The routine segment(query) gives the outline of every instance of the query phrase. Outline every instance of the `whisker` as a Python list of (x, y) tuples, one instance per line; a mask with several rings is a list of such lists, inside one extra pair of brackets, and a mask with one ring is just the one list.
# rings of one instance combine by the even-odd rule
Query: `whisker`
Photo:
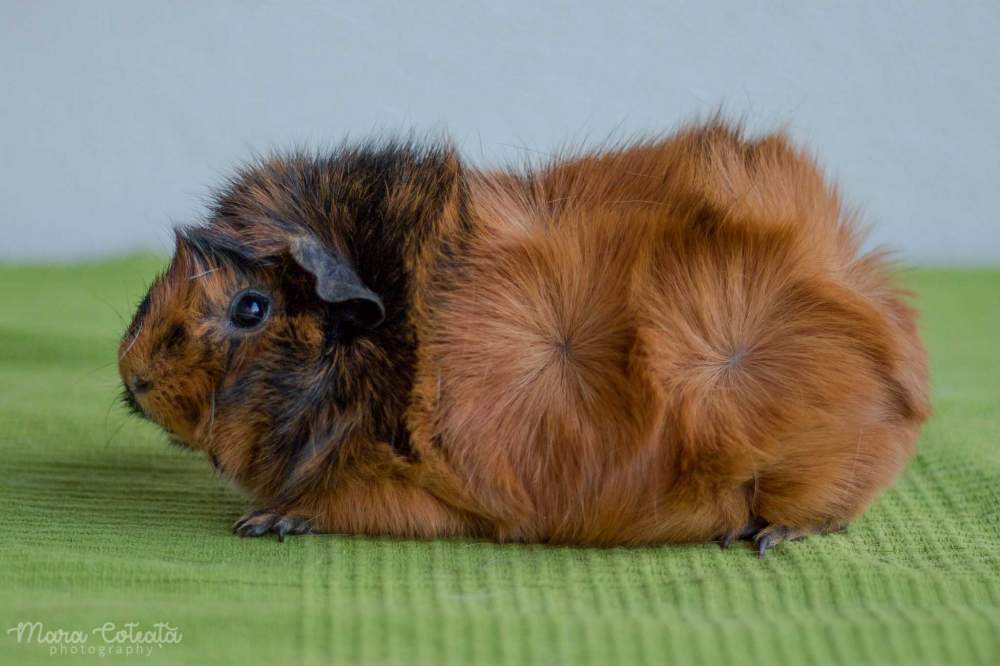
[(552, 154), (544, 151), (531, 148), (521, 145), (506, 143), (498, 142), (498, 145), (506, 147), (520, 150), (537, 154), (542, 155), (548, 157), (553, 157)]
[(216, 406), (216, 391), (213, 390), (211, 397), (210, 414), (210, 420), (208, 426), (208, 438), (210, 447), (214, 442), (213, 432)]
[(111, 401), (108, 406), (104, 418), (103, 428), (106, 439), (105, 445), (110, 444), (110, 437), (108, 432), (109, 420), (111, 412), (115, 405), (120, 400), (120, 396), (113, 396)]
[(108, 300), (100, 296), (96, 296), (95, 298), (104, 305), (111, 309), (113, 313), (117, 316), (120, 322), (123, 326), (128, 324), (124, 318), (119, 310)]
[(636, 199), (634, 200), (619, 200), (612, 203), (619, 204), (638, 204), (643, 205), (664, 206), (668, 205), (661, 201), (656, 201)]
[[(115, 365), (116, 361), (112, 361), (98, 367), (88, 370), (83, 374), (77, 377), (77, 385), (90, 378), (97, 373), (102, 371), (111, 366)], [(117, 384), (117, 379), (113, 383)]]
[(120, 398), (116, 399), (113, 399), (106, 412), (104, 422), (105, 446), (108, 447), (112, 445), (115, 438), (126, 425), (126, 421), (123, 419), (114, 431), (109, 433), (109, 421), (110, 415), (116, 404)]
[(189, 280), (193, 280), (204, 276), (217, 271), (222, 267), (214, 267), (216, 268), (209, 269), (189, 276)]
[(129, 343), (126, 348), (119, 357), (120, 362), (129, 352), (132, 348), (136, 342), (142, 330), (144, 325), (144, 321), (141, 321), (132, 339)]

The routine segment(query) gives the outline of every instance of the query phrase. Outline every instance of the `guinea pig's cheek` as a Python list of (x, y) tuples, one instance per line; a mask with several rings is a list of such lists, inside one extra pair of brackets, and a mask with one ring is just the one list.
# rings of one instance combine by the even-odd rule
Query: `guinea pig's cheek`
[(191, 444), (196, 446), (197, 434), (204, 410), (199, 400), (186, 396), (177, 398), (176, 403), (175, 417), (172, 421), (175, 432)]
[(185, 421), (172, 418), (168, 418), (159, 423), (170, 435), (182, 441), (191, 448), (198, 449), (197, 441), (193, 434), (193, 430)]
[(151, 391), (145, 399), (145, 404), (140, 403), (148, 417), (158, 424), (171, 435), (189, 444), (194, 444), (196, 427), (201, 417), (202, 409), (198, 399), (185, 392), (185, 387), (176, 385), (171, 381), (166, 381), (159, 390)]
[(147, 416), (159, 425), (170, 434), (177, 435), (177, 430), (171, 402), (168, 397), (159, 392), (149, 396), (142, 405)]

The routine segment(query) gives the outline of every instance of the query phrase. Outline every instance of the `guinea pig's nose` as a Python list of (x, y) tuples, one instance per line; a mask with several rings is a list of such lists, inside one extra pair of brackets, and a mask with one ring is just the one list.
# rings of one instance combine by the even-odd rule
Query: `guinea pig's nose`
[(151, 387), (151, 382), (147, 379), (138, 375), (132, 375), (128, 382), (129, 387), (132, 392), (137, 395), (147, 392)]

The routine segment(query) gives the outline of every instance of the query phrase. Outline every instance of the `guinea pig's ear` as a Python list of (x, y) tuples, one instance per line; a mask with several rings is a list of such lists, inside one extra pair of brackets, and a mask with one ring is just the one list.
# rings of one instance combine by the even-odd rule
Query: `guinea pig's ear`
[(305, 236), (296, 236), (289, 241), (289, 252), (299, 266), (314, 276), (316, 292), (319, 297), (332, 305), (336, 313), (352, 325), (368, 330), (373, 329), (380, 325), (385, 319), (385, 309), (381, 298), (366, 286), (343, 258), (330, 251), (315, 239)]

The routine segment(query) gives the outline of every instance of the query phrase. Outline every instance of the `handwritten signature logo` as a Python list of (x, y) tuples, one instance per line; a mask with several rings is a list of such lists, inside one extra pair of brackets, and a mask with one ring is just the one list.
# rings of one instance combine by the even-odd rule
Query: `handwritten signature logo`
[(119, 625), (113, 622), (106, 622), (87, 630), (81, 629), (49, 628), (39, 621), (25, 621), (7, 629), (7, 634), (12, 635), (18, 644), (35, 644), (47, 647), (50, 655), (88, 655), (95, 656), (118, 655), (151, 655), (154, 649), (161, 649), (167, 645), (179, 644), (184, 637), (179, 628), (162, 621), (145, 627), (138, 622), (129, 622)]

